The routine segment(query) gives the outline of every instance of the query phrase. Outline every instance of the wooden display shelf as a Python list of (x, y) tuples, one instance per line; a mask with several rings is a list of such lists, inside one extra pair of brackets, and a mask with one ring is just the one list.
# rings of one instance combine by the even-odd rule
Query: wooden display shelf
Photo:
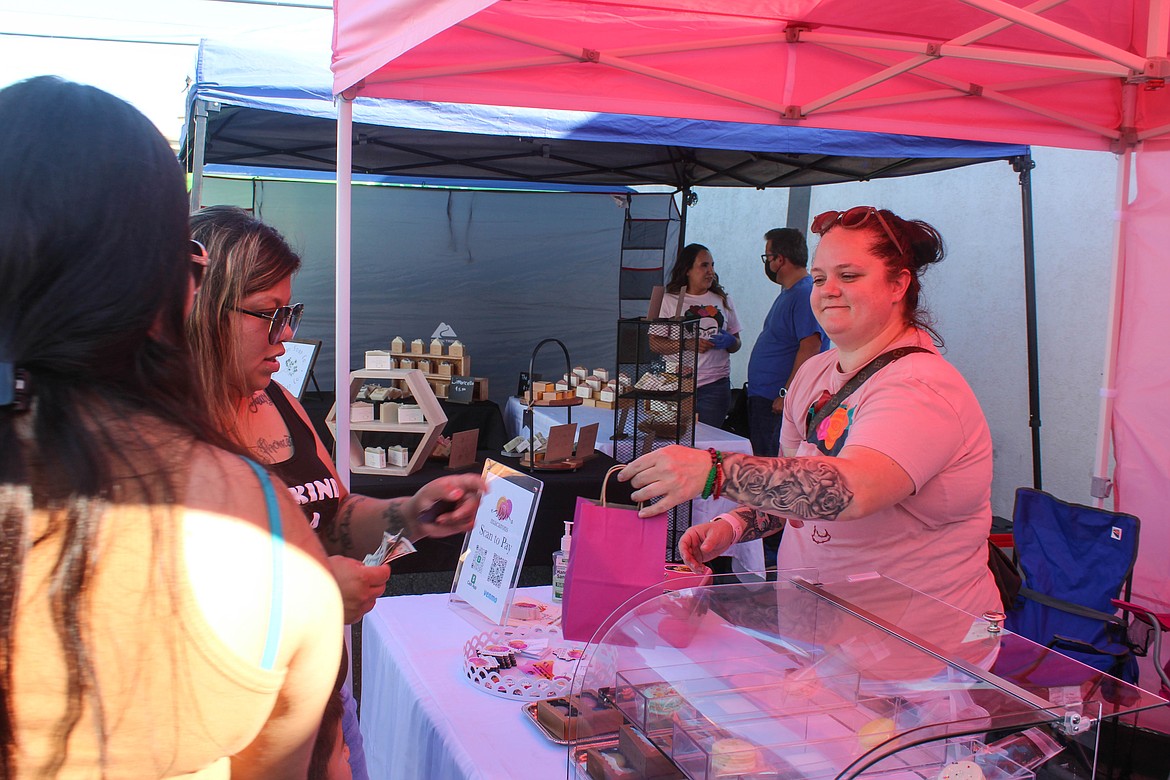
[[(344, 407), (348, 410), (365, 380), (401, 381), (410, 392), (423, 414), (424, 423), (393, 423), (374, 421), (350, 422), (350, 469), (351, 473), (392, 476), (402, 476), (414, 473), (424, 465), (448, 419), (424, 375), (419, 369), (364, 369), (351, 372), (348, 399)], [(364, 466), (364, 449), (360, 435), (367, 432), (398, 432), (418, 435), (421, 441), (413, 448), (407, 465), (403, 467), (372, 468)], [(338, 405), (335, 401), (326, 418), (326, 423), (336, 439), (336, 417)]]
[(551, 401), (529, 401), (526, 405), (534, 407), (554, 407), (581, 406), (584, 400), (578, 397)]

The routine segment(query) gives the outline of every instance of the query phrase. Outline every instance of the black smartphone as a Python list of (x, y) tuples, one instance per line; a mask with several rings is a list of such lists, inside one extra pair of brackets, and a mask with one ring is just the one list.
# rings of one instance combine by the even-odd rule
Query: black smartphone
[(416, 522), (417, 525), (434, 524), (441, 515), (454, 511), (459, 504), (456, 502), (444, 500), (440, 500), (433, 503), (419, 512)]

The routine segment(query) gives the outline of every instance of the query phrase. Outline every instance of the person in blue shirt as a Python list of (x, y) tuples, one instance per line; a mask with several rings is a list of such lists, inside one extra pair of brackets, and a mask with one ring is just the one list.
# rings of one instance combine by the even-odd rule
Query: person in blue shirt
[(754, 346), (749, 360), (747, 393), (750, 438), (754, 455), (776, 457), (779, 453), (779, 433), (786, 390), (797, 370), (808, 358), (828, 348), (829, 340), (814, 317), (810, 306), (811, 280), (807, 269), (808, 251), (804, 234), (796, 228), (774, 228), (765, 234), (765, 251), (761, 258), (766, 276), (782, 288), (765, 319), (763, 329)]

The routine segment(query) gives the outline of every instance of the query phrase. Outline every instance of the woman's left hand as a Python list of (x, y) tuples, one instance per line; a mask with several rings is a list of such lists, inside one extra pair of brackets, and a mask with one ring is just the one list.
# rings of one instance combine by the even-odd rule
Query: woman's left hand
[[(467, 531), (473, 526), (480, 499), (487, 487), (483, 480), (475, 474), (442, 476), (426, 484), (408, 501), (407, 512), (417, 532), (430, 537), (443, 537)], [(427, 510), (440, 501), (440, 512), (437, 516), (429, 516)]]
[(647, 505), (638, 513), (642, 517), (655, 516), (689, 500), (699, 497), (702, 493), (712, 466), (710, 456), (707, 452), (677, 445), (671, 445), (642, 456), (627, 465), (618, 475), (619, 481), (629, 481), (636, 490), (632, 494), (632, 500), (640, 502), (648, 502), (660, 497), (661, 501)]

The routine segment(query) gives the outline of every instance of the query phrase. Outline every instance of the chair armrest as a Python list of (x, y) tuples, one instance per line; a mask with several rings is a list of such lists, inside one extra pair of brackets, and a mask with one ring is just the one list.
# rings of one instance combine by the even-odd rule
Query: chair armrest
[(1112, 599), (1113, 605), (1120, 609), (1131, 613), (1144, 622), (1153, 626), (1155, 621), (1162, 630), (1170, 630), (1170, 613), (1157, 613), (1148, 608), (1129, 602), (1119, 599)]

